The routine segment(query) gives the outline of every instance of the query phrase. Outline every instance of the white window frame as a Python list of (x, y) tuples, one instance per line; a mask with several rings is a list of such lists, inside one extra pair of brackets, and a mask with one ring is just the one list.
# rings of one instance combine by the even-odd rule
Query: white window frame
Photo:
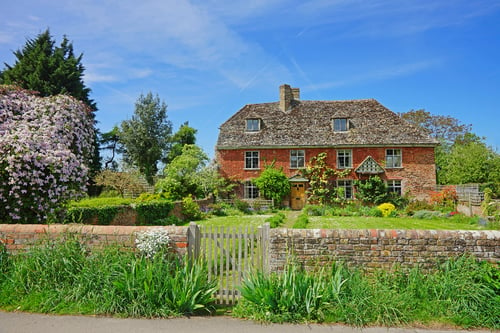
[(244, 198), (247, 199), (254, 199), (259, 197), (260, 196), (258, 187), (251, 181), (245, 181), (244, 186)]
[(305, 168), (305, 150), (290, 150), (290, 168), (292, 169), (296, 169)]
[(333, 125), (333, 131), (336, 132), (345, 132), (349, 130), (349, 122), (348, 118), (335, 118), (334, 117), (332, 127)]
[(261, 120), (257, 118), (248, 118), (250, 119), (246, 119), (246, 131), (249, 132), (256, 132), (260, 131), (261, 127)]
[[(341, 149), (337, 150), (337, 169), (341, 169), (352, 168), (352, 161), (353, 157), (351, 149)], [(348, 163), (345, 163), (346, 158), (348, 161)]]
[(402, 168), (402, 150), (400, 149), (386, 149), (386, 168)]
[(246, 151), (245, 154), (244, 169), (251, 170), (259, 169), (260, 163), (260, 155), (259, 151)]
[(354, 191), (353, 184), (353, 180), (349, 179), (342, 179), (336, 181), (336, 186), (344, 188), (344, 199), (352, 199), (354, 198), (354, 194), (353, 189)]
[(403, 192), (402, 191), (402, 181), (397, 179), (388, 179), (387, 182), (388, 192), (396, 193), (400, 195), (401, 196)]

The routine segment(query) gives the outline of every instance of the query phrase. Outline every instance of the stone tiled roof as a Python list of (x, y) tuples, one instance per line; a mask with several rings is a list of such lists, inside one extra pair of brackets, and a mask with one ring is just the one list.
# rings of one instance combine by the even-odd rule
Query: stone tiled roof
[[(430, 137), (423, 131), (405, 121), (374, 99), (363, 100), (331, 101), (307, 101), (293, 100), (291, 109), (287, 111), (282, 111), (279, 106), (279, 102), (246, 105), (220, 126), (220, 130), (216, 148), (223, 149), (281, 147), (316, 147), (374, 145), (397, 146), (401, 145), (422, 146), (437, 146), (437, 141)], [(333, 132), (333, 122), (334, 118), (348, 118), (350, 129), (345, 132)], [(246, 119), (255, 118), (261, 119), (261, 130), (257, 132), (246, 132)]]

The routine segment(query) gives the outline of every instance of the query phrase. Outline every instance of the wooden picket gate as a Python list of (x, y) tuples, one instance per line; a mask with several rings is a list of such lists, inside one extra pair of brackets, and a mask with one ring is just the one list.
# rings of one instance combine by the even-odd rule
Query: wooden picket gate
[(251, 227), (225, 227), (199, 226), (194, 223), (190, 224), (190, 230), (188, 242), (192, 250), (191, 254), (196, 258), (202, 258), (206, 261), (208, 268), (209, 279), (215, 278), (218, 282), (218, 291), (216, 296), (218, 304), (234, 304), (239, 297), (238, 287), (247, 273), (257, 270), (261, 270), (267, 272), (269, 264), (268, 257), (269, 223), (257, 228)]

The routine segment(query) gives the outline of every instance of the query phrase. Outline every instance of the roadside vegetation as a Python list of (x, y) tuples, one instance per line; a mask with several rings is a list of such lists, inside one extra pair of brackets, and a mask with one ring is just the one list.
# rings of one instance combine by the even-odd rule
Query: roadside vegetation
[(457, 259), (451, 259), (432, 272), (426, 272), (417, 268), (407, 271), (397, 269), (391, 272), (378, 271), (374, 274), (368, 275), (355, 268), (350, 268), (341, 263), (336, 263), (329, 267), (324, 267), (312, 272), (303, 271), (298, 265), (291, 263), (283, 273), (267, 275), (258, 272), (249, 276), (241, 288), (242, 298), (234, 310), (234, 316), (268, 322), (310, 322), (343, 323), (355, 326), (380, 325), (386, 326), (429, 325), (437, 324), (467, 328), (500, 328), (500, 271), (491, 264), (464, 256)]
[(166, 247), (159, 248), (150, 243), (162, 238), (157, 236), (153, 239), (147, 237), (141, 252), (124, 251), (117, 246), (109, 246), (101, 250), (90, 251), (82, 242), (72, 235), (57, 240), (46, 240), (26, 252), (15, 255), (8, 255), (0, 243), (0, 307), (7, 310), (65, 314), (76, 314), (109, 315), (127, 317), (169, 317), (213, 311), (213, 295), (216, 289), (215, 281), (209, 281), (206, 266), (203, 262), (191, 262), (184, 258), (179, 258), (171, 254)]

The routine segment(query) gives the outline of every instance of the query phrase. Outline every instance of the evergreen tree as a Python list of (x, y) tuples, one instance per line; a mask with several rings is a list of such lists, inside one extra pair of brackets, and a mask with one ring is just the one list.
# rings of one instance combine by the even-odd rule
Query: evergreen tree
[(167, 164), (174, 160), (178, 156), (182, 154), (183, 146), (186, 145), (194, 145), (196, 142), (196, 136), (197, 130), (189, 126), (189, 122), (184, 122), (180, 127), (178, 131), (172, 136), (171, 141), (172, 145), (169, 153), (166, 160)]
[(120, 140), (124, 148), (124, 161), (137, 167), (151, 186), (154, 182), (154, 177), (158, 171), (158, 162), (164, 162), (169, 150), (169, 143), (172, 130), (172, 125), (167, 116), (167, 107), (165, 103), (160, 101), (158, 95), (155, 96), (150, 92), (145, 96), (141, 94), (136, 103), (135, 107), (135, 111), (132, 119), (123, 121), (121, 125)]
[(20, 50), (15, 51), (14, 54), (17, 60), (13, 66), (4, 63), (6, 67), (2, 72), (0, 76), (0, 82), (6, 84), (17, 85), (25, 89), (33, 90), (39, 92), (40, 96), (49, 96), (61, 94), (66, 94), (72, 96), (88, 105), (93, 111), (97, 110), (95, 102), (89, 98), (90, 90), (83, 82), (84, 67), (81, 62), (83, 54), (76, 57), (73, 50), (73, 46), (65, 35), (59, 47), (55, 46), (55, 42), (52, 38), (48, 29), (35, 38), (27, 40), (25, 46)]

